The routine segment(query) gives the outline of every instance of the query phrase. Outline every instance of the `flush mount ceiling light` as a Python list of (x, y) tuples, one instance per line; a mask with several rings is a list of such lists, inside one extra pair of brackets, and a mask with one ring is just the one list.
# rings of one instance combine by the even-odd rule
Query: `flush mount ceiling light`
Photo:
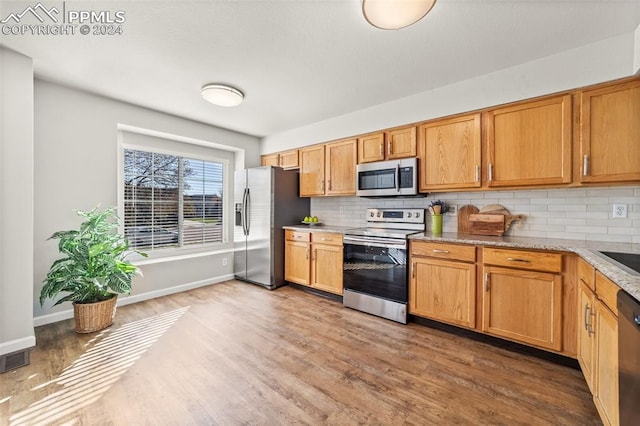
[(365, 19), (372, 25), (381, 29), (398, 29), (406, 27), (415, 23), (424, 17), (434, 6), (436, 0), (362, 0), (362, 9)]
[(208, 84), (202, 87), (202, 97), (206, 100), (218, 106), (230, 107), (239, 105), (244, 100), (244, 94), (239, 90), (226, 84), (213, 83), (215, 84)]

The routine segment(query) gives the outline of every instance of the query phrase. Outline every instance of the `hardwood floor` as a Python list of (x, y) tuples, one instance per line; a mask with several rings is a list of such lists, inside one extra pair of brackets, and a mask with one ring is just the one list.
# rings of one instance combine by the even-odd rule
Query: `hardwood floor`
[(403, 325), (344, 308), (337, 302), (287, 287), (272, 291), (240, 282), (232, 281), (119, 308), (114, 326), (105, 331), (88, 335), (75, 334), (71, 320), (36, 328), (37, 346), (31, 354), (31, 365), (0, 375), (0, 424), (163, 425), (415, 424), (420, 425), (475, 424), (579, 425), (600, 424), (589, 392), (580, 371), (413, 323)]

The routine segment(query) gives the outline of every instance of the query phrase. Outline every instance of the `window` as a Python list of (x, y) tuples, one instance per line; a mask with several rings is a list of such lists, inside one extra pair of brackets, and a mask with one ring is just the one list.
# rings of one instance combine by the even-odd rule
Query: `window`
[(124, 149), (124, 233), (133, 248), (148, 250), (164, 248), (193, 246), (223, 241), (223, 200), (224, 168), (223, 163), (132, 149)]

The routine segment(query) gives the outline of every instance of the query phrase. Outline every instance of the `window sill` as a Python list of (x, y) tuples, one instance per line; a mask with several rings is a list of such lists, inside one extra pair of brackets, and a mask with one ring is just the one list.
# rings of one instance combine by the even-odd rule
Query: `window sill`
[(233, 244), (218, 244), (212, 246), (195, 248), (171, 249), (159, 250), (148, 253), (148, 257), (144, 257), (135, 253), (131, 254), (128, 259), (131, 263), (137, 266), (177, 261), (209, 256), (220, 254), (233, 253)]

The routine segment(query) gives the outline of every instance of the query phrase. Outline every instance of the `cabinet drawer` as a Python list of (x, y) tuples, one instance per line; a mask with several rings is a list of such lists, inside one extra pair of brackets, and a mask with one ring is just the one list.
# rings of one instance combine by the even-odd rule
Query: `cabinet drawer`
[(302, 241), (309, 242), (310, 240), (310, 235), (312, 235), (308, 232), (304, 232), (291, 230), (285, 230), (285, 239), (291, 241)]
[(416, 256), (425, 256), (438, 258), (449, 259), (471, 262), (475, 262), (476, 258), (475, 253), (476, 253), (475, 246), (469, 245), (450, 244), (416, 241), (411, 241), (411, 255)]
[(598, 271), (596, 271), (595, 276), (595, 289), (597, 297), (614, 313), (614, 315), (618, 316), (617, 305), (617, 294), (620, 289), (617, 285)]
[(516, 250), (492, 248), (483, 248), (483, 263), (493, 265), (511, 267), (522, 269), (560, 273), (562, 269), (562, 255), (557, 253), (553, 253), (533, 251)]
[(593, 291), (595, 291), (595, 268), (582, 259), (578, 259), (578, 266), (577, 270), (578, 276), (578, 281), (589, 287)]
[(325, 233), (313, 232), (311, 238), (311, 242), (318, 243), (330, 245), (342, 245), (343, 243), (342, 239), (342, 235), (335, 233)]

